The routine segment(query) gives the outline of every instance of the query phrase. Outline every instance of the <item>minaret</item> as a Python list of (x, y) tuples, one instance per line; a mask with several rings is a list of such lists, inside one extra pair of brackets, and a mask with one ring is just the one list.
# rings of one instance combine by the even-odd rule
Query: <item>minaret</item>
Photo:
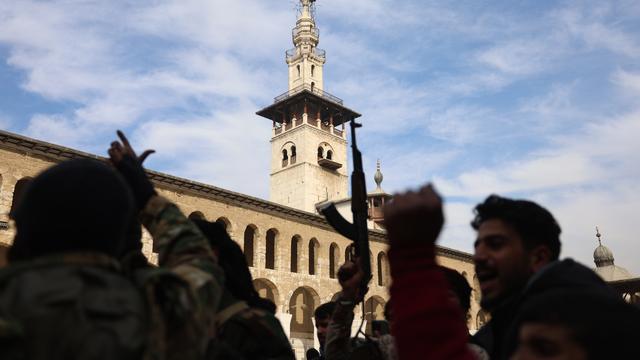
[(597, 248), (595, 249), (593, 257), (594, 257), (594, 262), (597, 268), (614, 265), (614, 260), (613, 253), (606, 246), (602, 245), (601, 238), (602, 235), (599, 231), (598, 227), (596, 227), (596, 236), (599, 244)]
[(323, 66), (325, 62), (325, 51), (317, 48), (319, 40), (319, 32), (312, 15), (312, 0), (301, 0), (301, 10), (295, 27), (292, 32), (292, 39), (295, 47), (286, 52), (286, 61), (289, 67), (289, 91), (302, 86), (308, 87), (311, 92), (323, 90)]
[(313, 16), (313, 0), (300, 0), (300, 12), (292, 33), (294, 48), (286, 51), (286, 61), (289, 71), (288, 90), (274, 99), (274, 103), (256, 113), (272, 121), (270, 191), (270, 200), (284, 205), (311, 212), (316, 212), (315, 205), (321, 201), (342, 199), (348, 197), (347, 152), (347, 144), (344, 123), (359, 117), (358, 113), (345, 107), (342, 100), (324, 91), (323, 82), (323, 66), (325, 62), (325, 52), (317, 48), (319, 40), (319, 32)]
[(392, 196), (384, 191), (381, 186), (383, 179), (383, 175), (381, 171), (380, 161), (378, 158), (376, 166), (376, 172), (374, 175), (374, 180), (376, 184), (376, 189), (368, 194), (368, 215), (369, 219), (373, 224), (373, 228), (383, 228), (383, 222), (384, 218), (383, 209), (384, 204), (390, 200)]

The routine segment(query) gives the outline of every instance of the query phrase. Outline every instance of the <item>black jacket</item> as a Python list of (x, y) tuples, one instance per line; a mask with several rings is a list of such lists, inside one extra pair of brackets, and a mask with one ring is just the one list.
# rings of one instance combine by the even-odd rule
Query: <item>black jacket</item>
[(533, 276), (525, 287), (522, 292), (507, 300), (492, 312), (492, 319), (474, 335), (471, 342), (483, 347), (489, 354), (491, 359), (498, 360), (507, 359), (515, 349), (517, 344), (517, 325), (519, 312), (529, 301), (550, 290), (576, 288), (582, 289), (587, 288), (604, 294), (608, 296), (616, 296), (615, 292), (592, 270), (570, 259), (551, 263)]

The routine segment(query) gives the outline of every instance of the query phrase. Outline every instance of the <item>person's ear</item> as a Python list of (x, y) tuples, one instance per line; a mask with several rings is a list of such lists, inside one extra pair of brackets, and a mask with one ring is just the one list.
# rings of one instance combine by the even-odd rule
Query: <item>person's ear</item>
[(532, 249), (530, 253), (530, 267), (533, 273), (539, 271), (543, 267), (552, 261), (552, 256), (551, 251), (548, 247), (543, 245), (539, 245)]

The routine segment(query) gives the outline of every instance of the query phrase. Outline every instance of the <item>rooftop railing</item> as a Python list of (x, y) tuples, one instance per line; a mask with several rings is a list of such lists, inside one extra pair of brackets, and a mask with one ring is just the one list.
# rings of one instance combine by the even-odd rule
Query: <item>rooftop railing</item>
[[(311, 52), (312, 55), (317, 58), (321, 59), (325, 59), (326, 55), (326, 54), (325, 50), (317, 48), (314, 48)], [(290, 60), (295, 57), (298, 56), (298, 49), (296, 48), (291, 48), (293, 49), (286, 50), (285, 54), (286, 58), (286, 60)]]
[(319, 30), (317, 27), (316, 27), (309, 28), (293, 28), (292, 31), (292, 37), (294, 38), (300, 34), (301, 33), (305, 32), (310, 31), (313, 36), (318, 37), (319, 37)]
[(286, 99), (299, 93), (306, 90), (312, 93), (330, 101), (338, 104), (343, 106), (343, 100), (322, 90), (316, 88), (312, 88), (309, 84), (303, 84), (284, 93), (274, 98), (274, 103), (276, 103)]

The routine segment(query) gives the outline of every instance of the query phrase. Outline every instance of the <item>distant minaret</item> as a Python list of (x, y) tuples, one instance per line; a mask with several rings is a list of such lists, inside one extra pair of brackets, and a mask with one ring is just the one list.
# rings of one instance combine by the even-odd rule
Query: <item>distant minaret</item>
[(376, 166), (376, 172), (374, 175), (374, 180), (376, 184), (376, 189), (368, 194), (368, 213), (369, 219), (375, 224), (373, 228), (382, 228), (384, 217), (383, 208), (384, 204), (390, 200), (392, 196), (384, 191), (381, 186), (383, 180), (383, 176), (381, 169), (380, 161), (378, 158)]
[(594, 262), (598, 268), (601, 267), (614, 265), (614, 259), (612, 251), (601, 243), (601, 234), (598, 227), (596, 227), (596, 236), (599, 244), (597, 248), (595, 249), (593, 257), (594, 257)]
[(320, 202), (340, 200), (348, 197), (347, 144), (344, 123), (359, 117), (359, 114), (345, 107), (342, 100), (324, 91), (323, 84), (323, 66), (325, 62), (325, 52), (317, 48), (319, 40), (319, 31), (315, 23), (312, 0), (300, 0), (300, 11), (292, 35), (294, 48), (286, 51), (286, 61), (289, 71), (287, 91), (274, 99), (273, 104), (256, 113), (272, 121), (270, 192), (270, 201), (310, 212), (316, 212), (315, 205)]
[(325, 51), (317, 48), (319, 40), (319, 30), (316, 26), (311, 9), (313, 1), (309, 0), (301, 0), (301, 10), (295, 27), (292, 32), (292, 39), (295, 47), (286, 52), (286, 61), (289, 67), (289, 90), (292, 90), (300, 86), (304, 85), (308, 86), (311, 91), (318, 90), (323, 91), (323, 66), (325, 62)]

